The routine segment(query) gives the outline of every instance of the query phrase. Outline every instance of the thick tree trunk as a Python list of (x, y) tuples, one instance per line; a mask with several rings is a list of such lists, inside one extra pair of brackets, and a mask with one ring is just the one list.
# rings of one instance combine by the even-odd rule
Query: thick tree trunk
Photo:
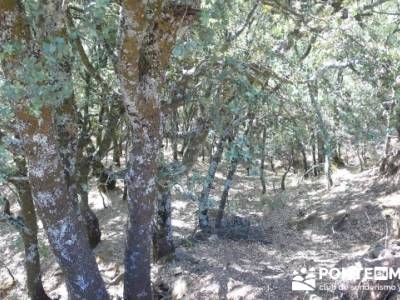
[(161, 110), (158, 95), (158, 87), (160, 78), (152, 68), (157, 66), (154, 60), (158, 58), (158, 41), (153, 39), (149, 35), (157, 34), (151, 29), (154, 24), (149, 24), (145, 17), (147, 6), (146, 2), (139, 4), (135, 2), (124, 1), (126, 18), (126, 25), (120, 67), (120, 77), (122, 85), (123, 99), (130, 123), (132, 127), (131, 144), (132, 149), (129, 156), (128, 169), (126, 177), (127, 190), (128, 214), (125, 255), (124, 300), (143, 299), (152, 299), (151, 274), (151, 237), (154, 208), (154, 203), (156, 199), (157, 161), (158, 151), (161, 144)]
[[(96, 262), (78, 218), (76, 205), (77, 201), (70, 192), (66, 171), (72, 171), (64, 164), (60, 150), (54, 113), (55, 109), (42, 103), (40, 111), (40, 118), (35, 117), (29, 110), (29, 99), (23, 98), (16, 106), (16, 112), (17, 126), (22, 143), (22, 147), (28, 164), (28, 172), (34, 201), (46, 232), (51, 246), (65, 277), (70, 299), (109, 299)], [(0, 2), (0, 31), (4, 34), (0, 34), (0, 44), (13, 41), (26, 46), (30, 45), (30, 31), (24, 16), (16, 0), (5, 0)], [(64, 23), (61, 3), (46, 5), (42, 3), (45, 17), (41, 26), (41, 31), (37, 32), (38, 42), (43, 38), (51, 41), (55, 37), (61, 39), (65, 36)], [(18, 56), (14, 55), (3, 61), (8, 66), (2, 67), (7, 77), (13, 80), (16, 75), (15, 67), (20, 64), (13, 63), (17, 56), (21, 60), (21, 56), (30, 57), (29, 48)], [(56, 78), (70, 78), (62, 69), (55, 68), (48, 71), (54, 76), (55, 84), (59, 84)], [(56, 99), (45, 99), (50, 103), (57, 103)], [(61, 72), (53, 74), (52, 72)]]
[(71, 299), (109, 299), (92, 251), (88, 243), (85, 233), (79, 221), (75, 204), (77, 200), (71, 198), (68, 188), (61, 157), (58, 152), (52, 112), (49, 107), (43, 107), (41, 111), (41, 122), (31, 116), (24, 110), (18, 111), (19, 126), (26, 156), (28, 163), (29, 179), (31, 183), (34, 200), (54, 253), (57, 258), (66, 279), (67, 287)]
[(121, 50), (118, 74), (122, 87), (123, 100), (132, 130), (131, 142), (132, 148), (129, 159), (126, 180), (128, 193), (128, 221), (125, 260), (124, 299), (152, 299), (151, 279), (150, 275), (151, 245), (151, 228), (157, 192), (157, 182), (158, 170), (157, 159), (163, 136), (162, 123), (162, 111), (159, 96), (159, 88), (163, 81), (165, 67), (168, 63), (175, 42), (177, 30), (188, 17), (197, 14), (190, 6), (180, 6), (179, 11), (175, 5), (163, 0), (149, 1), (133, 1), (123, 0), (124, 14), (123, 40)]
[(226, 137), (224, 136), (220, 138), (217, 144), (215, 153), (212, 157), (209, 167), (207, 176), (203, 184), (203, 188), (201, 194), (199, 198), (199, 208), (198, 215), (199, 225), (202, 231), (209, 231), (209, 220), (208, 216), (209, 200), (209, 196), (215, 177), (216, 172), (219, 164), (222, 158), (222, 154), (224, 149)]
[[(150, 275), (151, 267), (151, 226), (153, 218), (154, 206), (154, 202), (156, 198), (156, 185), (157, 167), (156, 163), (158, 147), (158, 143), (150, 136), (146, 137), (147, 133), (143, 126), (142, 131), (134, 132), (134, 140), (129, 160), (127, 177), (128, 195), (128, 216), (127, 237), (125, 255), (124, 299), (152, 299), (151, 279)], [(140, 135), (144, 140), (137, 140)]]

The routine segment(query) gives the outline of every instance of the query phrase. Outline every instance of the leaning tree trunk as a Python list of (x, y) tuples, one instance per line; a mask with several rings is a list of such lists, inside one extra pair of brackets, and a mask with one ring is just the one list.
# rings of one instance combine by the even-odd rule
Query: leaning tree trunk
[(24, 110), (18, 111), (17, 115), (19, 120), (25, 153), (28, 163), (29, 179), (32, 186), (32, 192), (38, 212), (48, 236), (51, 246), (65, 277), (70, 299), (109, 299), (92, 251), (91, 250), (84, 231), (79, 220), (75, 204), (77, 199), (72, 199), (68, 189), (61, 157), (58, 153), (52, 114), (52, 110), (44, 106), (41, 111), (41, 122), (31, 116)]
[[(16, 121), (24, 152), (28, 165), (29, 180), (31, 185), (33, 198), (51, 246), (65, 277), (70, 299), (109, 299), (96, 262), (78, 218), (76, 206), (77, 202), (70, 193), (67, 178), (65, 172), (66, 168), (61, 157), (54, 113), (55, 109), (43, 103), (39, 111), (40, 119), (31, 114), (29, 108), (29, 99), (21, 98), (15, 106), (16, 110)], [(4, 34), (0, 34), (0, 46), (11, 41), (27, 47), (31, 45), (30, 32), (23, 12), (17, 2), (13, 0), (2, 0), (0, 4), (0, 31)], [(58, 41), (64, 40), (65, 34), (62, 7), (61, 3), (46, 5), (41, 2), (45, 17), (35, 40), (40, 44), (41, 39), (46, 39), (50, 44), (57, 37)], [(14, 61), (23, 57), (31, 58), (30, 49), (22, 47), (21, 53), (8, 56), (3, 61), (3, 71), (11, 82), (19, 76), (15, 69), (20, 65)], [(64, 74), (58, 67), (47, 70), (52, 78), (52, 85), (60, 84), (56, 78), (69, 78), (68, 74)], [(45, 99), (44, 103), (57, 103), (56, 99)]]
[[(233, 183), (233, 178), (236, 172), (237, 168), (239, 162), (240, 152), (234, 154), (234, 156), (231, 160), (230, 166), (229, 166), (227, 175), (224, 187), (223, 193), (222, 193), (219, 207), (216, 219), (216, 223), (215, 227), (220, 228), (222, 224), (222, 221), (225, 209), (228, 199), (229, 192), (231, 187)], [(250, 117), (248, 121), (247, 127), (243, 135), (244, 138), (248, 139), (249, 134), (252, 127), (253, 117)], [(263, 137), (263, 141), (265, 145), (266, 128), (264, 126)], [(231, 141), (230, 144), (231, 147), (235, 147), (234, 142), (235, 141)]]
[(210, 230), (209, 225), (208, 211), (209, 205), (209, 196), (215, 177), (216, 172), (219, 164), (222, 158), (222, 154), (224, 149), (226, 138), (225, 136), (222, 136), (218, 142), (216, 148), (214, 155), (212, 156), (208, 171), (207, 177), (206, 177), (201, 194), (199, 198), (199, 208), (198, 215), (199, 225), (202, 231), (206, 231)]
[(238, 157), (233, 157), (235, 158), (232, 158), (231, 162), (226, 179), (224, 186), (224, 189), (222, 194), (218, 211), (216, 219), (216, 228), (220, 228), (222, 224), (222, 221), (225, 209), (228, 199), (229, 191), (233, 183), (233, 179), (235, 172), (236, 172), (239, 160)]
[(25, 162), (23, 161), (16, 161), (19, 170), (18, 175), (21, 177), (12, 178), (11, 182), (15, 185), (19, 198), (19, 202), (21, 209), (21, 215), (24, 221), (24, 225), (29, 230), (22, 230), (21, 234), (24, 246), (25, 258), (26, 282), (29, 297), (33, 300), (50, 300), (45, 291), (42, 284), (40, 259), (37, 236), (38, 230), (36, 214), (32, 196), (30, 184), (27, 178)]

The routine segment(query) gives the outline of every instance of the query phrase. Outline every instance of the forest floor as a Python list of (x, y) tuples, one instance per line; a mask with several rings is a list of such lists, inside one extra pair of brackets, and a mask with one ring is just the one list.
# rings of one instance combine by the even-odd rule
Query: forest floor
[[(336, 299), (332, 291), (309, 293), (291, 291), (291, 282), (294, 271), (298, 271), (303, 267), (332, 267), (344, 259), (361, 257), (378, 243), (392, 243), (396, 228), (392, 225), (397, 222), (400, 203), (400, 193), (388, 188), (387, 184), (379, 180), (375, 169), (359, 172), (352, 168), (338, 169), (333, 173), (334, 187), (327, 192), (322, 178), (301, 180), (294, 174), (289, 175), (287, 191), (270, 189), (262, 196), (258, 176), (247, 176), (240, 167), (230, 194), (227, 214), (238, 217), (239, 226), (234, 226), (232, 230), (240, 230), (239, 234), (227, 231), (225, 235), (213, 235), (198, 240), (195, 231), (197, 205), (175, 189), (173, 195), (173, 223), (177, 252), (176, 259), (166, 264), (153, 265), (155, 287), (164, 299)], [(113, 300), (122, 296), (122, 286), (124, 243), (127, 205), (122, 200), (122, 191), (119, 185), (117, 190), (111, 191), (105, 196), (108, 208), (103, 208), (101, 196), (95, 188), (90, 194), (91, 205), (99, 218), (102, 231), (102, 242), (95, 250), (98, 263)], [(24, 283), (23, 252), (22, 242), (15, 230), (6, 224), (0, 223), (0, 299), (27, 299)], [(66, 299), (66, 293), (61, 274), (41, 229), (40, 234), (40, 252), (42, 261), (44, 287), (53, 298)], [(212, 196), (217, 199), (220, 195), (225, 176), (218, 172)], [(279, 178), (267, 171), (268, 186), (279, 186)], [(6, 267), (11, 271), (16, 280), (13, 284)], [(206, 164), (199, 164), (200, 169), (207, 168)]]

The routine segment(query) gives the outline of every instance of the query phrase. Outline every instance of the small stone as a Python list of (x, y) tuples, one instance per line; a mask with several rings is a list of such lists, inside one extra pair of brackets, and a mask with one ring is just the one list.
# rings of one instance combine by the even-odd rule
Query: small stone
[(372, 246), (368, 252), (368, 256), (373, 259), (378, 258), (380, 254), (386, 248), (381, 244), (376, 244), (373, 248)]
[(173, 272), (175, 276), (181, 275), (183, 272), (183, 271), (181, 267), (177, 267), (174, 271), (175, 272)]
[(216, 234), (213, 234), (209, 237), (209, 241), (217, 241), (218, 240), (218, 236)]

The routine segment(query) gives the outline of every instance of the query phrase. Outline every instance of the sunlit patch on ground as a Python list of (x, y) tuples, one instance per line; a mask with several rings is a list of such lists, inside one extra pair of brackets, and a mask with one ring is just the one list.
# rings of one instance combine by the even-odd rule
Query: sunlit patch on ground
[[(166, 265), (154, 265), (153, 280), (167, 283), (175, 299), (292, 299), (290, 280), (292, 272), (304, 266), (310, 267), (316, 265), (333, 266), (342, 258), (361, 256), (368, 250), (371, 236), (379, 238), (386, 234), (382, 231), (385, 210), (399, 208), (399, 193), (387, 195), (374, 185), (375, 178), (372, 172), (354, 173), (344, 169), (337, 170), (334, 174), (334, 186), (330, 192), (324, 187), (323, 178), (302, 180), (292, 173), (288, 177), (287, 190), (283, 192), (278, 189), (279, 177), (267, 171), (267, 180), (277, 182), (276, 189), (270, 183), (266, 195), (261, 195), (259, 176), (247, 176), (246, 170), (240, 168), (236, 177), (226, 212), (246, 218), (263, 230), (269, 243), (261, 243), (249, 233), (249, 239), (239, 240), (222, 239), (215, 235), (204, 241), (191, 240), (195, 229), (197, 205), (175, 188), (173, 194), (173, 218), (172, 222), (177, 249), (177, 259)], [(117, 190), (103, 195), (107, 208), (103, 208), (103, 199), (94, 185), (90, 195), (90, 204), (99, 217), (102, 231), (102, 241), (95, 251), (99, 266), (112, 297), (122, 296), (126, 214), (126, 202), (122, 202), (122, 187), (120, 183)], [(22, 244), (16, 232), (5, 224), (0, 224), (0, 249), (3, 263), (11, 270), (16, 281), (7, 293), (7, 299), (20, 299), (25, 294)], [(51, 296), (66, 299), (67, 293), (59, 270), (41, 229), (40, 242), (45, 287)], [(218, 173), (218, 182), (212, 190), (211, 196), (218, 200), (222, 191), (224, 174)], [(8, 281), (6, 269), (1, 268), (0, 275), (5, 285)], [(217, 200), (213, 205), (218, 208)]]

